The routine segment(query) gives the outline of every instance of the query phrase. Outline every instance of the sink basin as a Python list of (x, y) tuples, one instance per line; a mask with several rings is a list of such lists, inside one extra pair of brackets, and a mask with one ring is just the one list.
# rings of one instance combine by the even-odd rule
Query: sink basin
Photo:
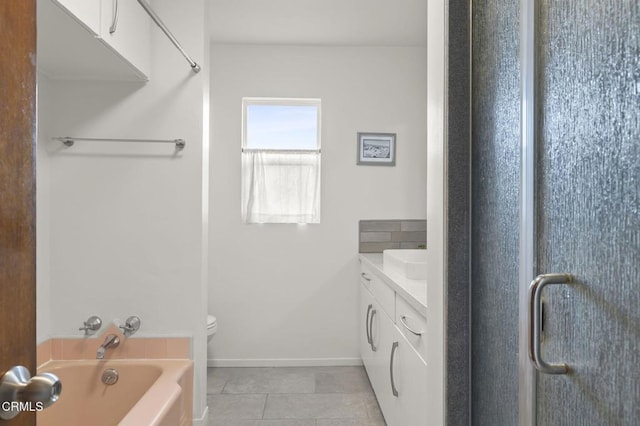
[(409, 279), (422, 280), (427, 279), (427, 273), (426, 250), (415, 249), (389, 249), (383, 251), (383, 267), (385, 271), (398, 273)]

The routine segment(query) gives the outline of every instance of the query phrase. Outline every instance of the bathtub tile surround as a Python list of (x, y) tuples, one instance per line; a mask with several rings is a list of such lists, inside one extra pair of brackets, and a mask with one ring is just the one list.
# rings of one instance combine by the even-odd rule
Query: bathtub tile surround
[(38, 366), (49, 360), (53, 359), (52, 348), (52, 338), (37, 345), (36, 352), (36, 363)]
[(209, 426), (265, 426), (269, 425), (290, 426), (384, 426), (385, 423), (363, 367), (284, 367), (282, 368), (208, 368), (208, 402), (210, 410)]
[[(134, 338), (126, 339), (121, 337), (121, 343), (117, 348), (106, 350), (104, 359), (191, 359), (191, 343), (190, 338)], [(37, 364), (41, 365), (50, 360), (72, 360), (95, 359), (97, 350), (104, 338), (102, 337), (88, 339), (70, 338), (56, 338), (50, 339), (38, 345), (37, 350)]]
[(426, 245), (426, 220), (359, 220), (359, 253), (379, 253), (386, 249), (413, 249), (424, 248)]
[[(190, 359), (190, 338), (136, 338), (121, 343), (120, 347), (113, 350), (105, 354), (105, 359)], [(50, 339), (51, 350), (49, 359), (66, 360), (95, 359), (97, 349), (101, 342), (93, 339), (87, 340), (66, 338), (62, 339)]]

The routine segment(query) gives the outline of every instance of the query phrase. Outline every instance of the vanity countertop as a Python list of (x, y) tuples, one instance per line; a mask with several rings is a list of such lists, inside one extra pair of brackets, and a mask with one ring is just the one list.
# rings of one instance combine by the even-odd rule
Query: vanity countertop
[(399, 274), (384, 270), (383, 263), (383, 257), (382, 253), (360, 253), (359, 256), (361, 263), (371, 269), (376, 276), (383, 281), (422, 315), (427, 316), (427, 280), (415, 280), (409, 279)]

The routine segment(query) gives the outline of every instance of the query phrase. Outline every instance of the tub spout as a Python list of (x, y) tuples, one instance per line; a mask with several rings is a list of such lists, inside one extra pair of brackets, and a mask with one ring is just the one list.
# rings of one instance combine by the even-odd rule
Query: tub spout
[(105, 339), (103, 343), (98, 349), (96, 358), (98, 359), (102, 359), (104, 358), (105, 350), (109, 348), (114, 348), (118, 346), (120, 342), (120, 340), (118, 336), (114, 334), (109, 334)]

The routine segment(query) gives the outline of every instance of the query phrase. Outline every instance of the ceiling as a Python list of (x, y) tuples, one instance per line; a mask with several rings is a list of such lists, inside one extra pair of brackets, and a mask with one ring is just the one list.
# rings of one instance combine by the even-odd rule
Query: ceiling
[(329, 45), (408, 46), (426, 46), (427, 0), (210, 0), (212, 43)]

